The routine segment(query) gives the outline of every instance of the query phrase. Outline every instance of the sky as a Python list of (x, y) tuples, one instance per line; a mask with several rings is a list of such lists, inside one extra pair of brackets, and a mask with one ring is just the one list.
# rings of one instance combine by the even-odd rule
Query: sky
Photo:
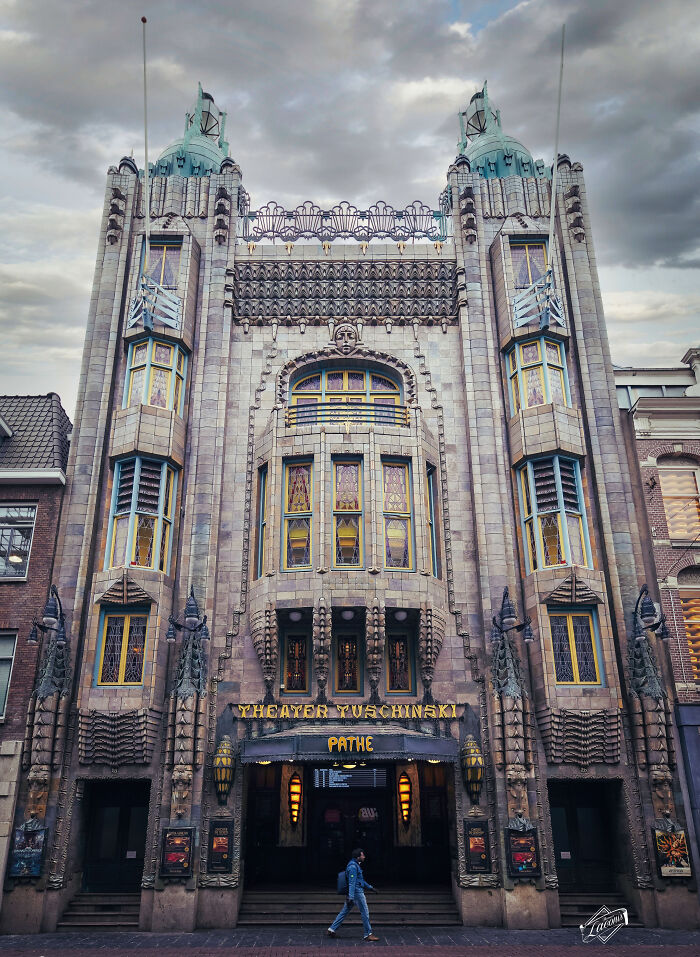
[(678, 365), (688, 346), (700, 342), (700, 4), (691, 0), (313, 0), (0, 0), (0, 390), (1, 394), (57, 391), (71, 417), (74, 411), (107, 167), (132, 152), (143, 166), (141, 15), (148, 16), (149, 149), (152, 159), (183, 131), (184, 114), (194, 101), (198, 80), (228, 114), (227, 137), (255, 209), (272, 199), (290, 207), (309, 199), (323, 206), (346, 200), (365, 207), (380, 199), (399, 207), (416, 199), (435, 204), (459, 137), (457, 113), (486, 78), (506, 131), (520, 139), (536, 157), (552, 162), (561, 24), (567, 27), (560, 151), (583, 164), (613, 361), (621, 365)]

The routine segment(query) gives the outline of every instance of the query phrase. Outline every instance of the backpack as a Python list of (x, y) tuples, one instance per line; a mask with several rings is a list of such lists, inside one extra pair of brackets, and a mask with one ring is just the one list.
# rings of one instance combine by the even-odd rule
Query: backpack
[(337, 893), (340, 895), (347, 896), (348, 890), (348, 884), (347, 869), (338, 872), (337, 879)]

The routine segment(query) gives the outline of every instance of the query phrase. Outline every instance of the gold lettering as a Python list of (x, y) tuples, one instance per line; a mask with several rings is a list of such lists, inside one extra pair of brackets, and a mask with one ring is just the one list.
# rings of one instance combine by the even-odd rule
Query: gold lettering
[(402, 712), (402, 705), (391, 705), (391, 715), (392, 719), (395, 718), (399, 718), (403, 717)]
[(422, 705), (416, 705), (412, 705), (412, 709), (411, 718), (422, 718)]
[(456, 705), (454, 704), (451, 705), (452, 713), (451, 717), (455, 718), (457, 717), (456, 710)]
[(372, 705), (367, 705), (365, 708), (365, 718), (369, 718), (376, 719), (376, 706)]
[(328, 718), (328, 705), (316, 705), (316, 718)]
[(340, 737), (338, 740), (338, 749), (339, 751), (343, 751), (347, 750), (347, 742), (345, 737)]
[(366, 750), (365, 749), (366, 742), (364, 737), (359, 737), (355, 740), (357, 740), (357, 749), (362, 751)]
[(282, 718), (290, 718), (290, 712), (289, 707), (286, 703), (281, 706), (279, 717)]
[(341, 719), (344, 719), (348, 710), (349, 706), (350, 705), (337, 705), (336, 707), (340, 714)]
[(338, 742), (338, 741), (337, 737), (329, 737), (328, 740), (328, 748), (329, 752), (333, 750), (333, 748), (337, 746)]
[(295, 719), (299, 718), (300, 715), (302, 710), (303, 705), (293, 705), (291, 706), (293, 714), (293, 715)]
[(354, 718), (362, 718), (362, 705), (352, 705), (352, 714)]
[(435, 705), (426, 705), (424, 711), (424, 718), (437, 718), (437, 711)]
[(263, 705), (253, 705), (253, 711), (252, 718), (263, 718)]
[(439, 705), (439, 718), (445, 718), (449, 717), (447, 712), (448, 706), (446, 705)]
[(278, 705), (268, 705), (267, 707), (266, 718), (273, 719), (277, 718), (277, 713)]
[(372, 736), (368, 736), (366, 739), (366, 749), (369, 753), (373, 751), (372, 740)]
[(386, 705), (382, 705), (378, 710), (381, 717), (385, 719), (389, 717), (389, 709)]
[(303, 714), (304, 718), (314, 718), (314, 705), (310, 704), (304, 705)]
[(247, 718), (248, 711), (250, 710), (251, 705), (238, 705), (240, 713), (241, 718)]

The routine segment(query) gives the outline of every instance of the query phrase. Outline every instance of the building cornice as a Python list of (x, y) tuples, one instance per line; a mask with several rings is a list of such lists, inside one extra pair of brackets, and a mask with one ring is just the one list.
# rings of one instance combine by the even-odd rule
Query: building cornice
[(61, 468), (44, 468), (42, 469), (0, 469), (0, 485), (44, 485), (55, 484), (66, 485), (66, 474)]

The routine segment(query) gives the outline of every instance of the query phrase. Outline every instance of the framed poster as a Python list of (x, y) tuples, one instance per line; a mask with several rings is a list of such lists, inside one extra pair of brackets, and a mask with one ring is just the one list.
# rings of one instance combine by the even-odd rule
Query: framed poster
[(167, 878), (189, 878), (192, 873), (193, 858), (194, 828), (188, 827), (181, 828), (165, 828), (162, 834), (162, 848), (160, 876)]
[(524, 830), (516, 830), (506, 827), (505, 836), (507, 865), (509, 876), (516, 878), (531, 877), (541, 877), (541, 869), (536, 828), (531, 828)]
[(465, 856), (466, 869), (468, 873), (491, 873), (491, 857), (487, 821), (464, 820)]
[(677, 827), (673, 832), (652, 828), (652, 833), (658, 871), (661, 878), (671, 878), (675, 877), (688, 878), (692, 876), (691, 864), (685, 830)]
[(13, 846), (8, 874), (9, 877), (15, 877), (36, 878), (40, 877), (47, 832), (47, 827), (38, 826), (31, 821), (15, 829)]
[(208, 872), (214, 874), (232, 874), (232, 854), (234, 821), (228, 821), (214, 821), (210, 824), (209, 833), (208, 864)]

